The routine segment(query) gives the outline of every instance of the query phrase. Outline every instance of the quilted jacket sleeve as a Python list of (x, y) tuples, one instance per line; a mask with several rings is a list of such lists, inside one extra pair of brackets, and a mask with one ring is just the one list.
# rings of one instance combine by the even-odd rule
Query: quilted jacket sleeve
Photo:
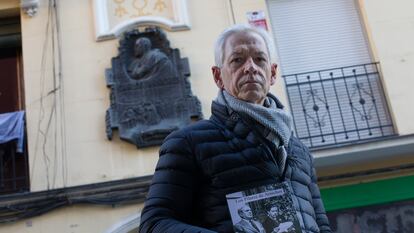
[(321, 197), (319, 188), (317, 184), (317, 178), (315, 169), (313, 163), (313, 159), (311, 155), (311, 163), (312, 167), (311, 178), (312, 180), (310, 189), (311, 191), (313, 202), (313, 206), (315, 211), (316, 217), (316, 221), (319, 227), (321, 233), (332, 233), (329, 223), (324, 207)]
[(164, 142), (160, 149), (160, 156), (147, 197), (144, 208), (141, 214), (141, 222), (139, 228), (139, 233), (175, 233), (179, 232), (192, 233), (214, 233), (212, 231), (189, 224), (191, 220), (193, 197), (197, 183), (197, 169), (194, 162), (192, 149), (181, 130), (170, 135)]

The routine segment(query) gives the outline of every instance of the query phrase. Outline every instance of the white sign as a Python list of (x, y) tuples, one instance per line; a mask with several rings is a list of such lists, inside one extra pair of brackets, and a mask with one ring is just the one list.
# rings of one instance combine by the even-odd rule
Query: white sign
[(252, 26), (261, 28), (268, 31), (267, 24), (264, 11), (254, 11), (252, 12), (248, 12), (246, 13), (249, 24)]

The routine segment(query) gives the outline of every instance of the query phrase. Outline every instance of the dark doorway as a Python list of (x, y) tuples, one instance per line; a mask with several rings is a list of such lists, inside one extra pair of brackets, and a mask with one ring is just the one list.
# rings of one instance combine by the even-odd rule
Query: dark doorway
[[(10, 18), (0, 18), (0, 114), (11, 113), (24, 110), (24, 91), (22, 65), (22, 54), (20, 21), (20, 17), (14, 17)], [(0, 143), (0, 195), (10, 193), (25, 191), (29, 190), (28, 156), (26, 143), (24, 143), (23, 152), (20, 153), (16, 151), (16, 140), (7, 141), (8, 139)], [(5, 129), (9, 125), (13, 125), (3, 119), (0, 129)], [(1, 130), (0, 135), (5, 139), (7, 135), (7, 130)], [(26, 142), (26, 136), (23, 141)], [(25, 129), (25, 125), (22, 127)]]
[(20, 81), (19, 68), (20, 48), (0, 48), (0, 104), (0, 113), (12, 112), (17, 111), (22, 109), (23, 105), (21, 98), (19, 85)]

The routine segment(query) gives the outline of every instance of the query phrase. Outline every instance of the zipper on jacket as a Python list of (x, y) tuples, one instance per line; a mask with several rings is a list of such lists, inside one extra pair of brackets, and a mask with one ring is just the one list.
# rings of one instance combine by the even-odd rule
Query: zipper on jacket
[[(265, 149), (263, 149), (267, 157), (270, 157), (275, 166), (279, 168), (278, 169), (280, 172), (280, 168), (277, 162), (274, 157), (274, 153), (272, 153), (268, 146), (263, 143), (262, 142), (259, 146)], [(285, 165), (283, 169), (280, 174), (281, 175), (277, 174), (277, 177), (279, 177), (280, 181), (284, 182), (283, 181), (285, 180), (285, 176), (287, 168), (288, 162), (288, 158), (287, 156)]]
[[(267, 157), (270, 158), (274, 165), (279, 169), (279, 167), (273, 155), (273, 154), (268, 147), (268, 146), (262, 143), (259, 146), (261, 147)], [(272, 176), (272, 177), (276, 179), (279, 178), (278, 182), (279, 180), (283, 181), (284, 179), (284, 177), (282, 177), (278, 174), (271, 174), (273, 173), (269, 171), (265, 173), (267, 173)]]

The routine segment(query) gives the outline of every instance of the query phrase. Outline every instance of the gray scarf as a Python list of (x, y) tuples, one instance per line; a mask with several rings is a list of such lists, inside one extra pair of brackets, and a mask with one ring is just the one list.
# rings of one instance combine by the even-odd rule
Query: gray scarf
[(263, 130), (259, 131), (264, 137), (275, 145), (277, 149), (277, 163), (282, 171), (284, 169), (287, 156), (286, 147), (292, 134), (293, 124), (292, 118), (290, 114), (282, 108), (278, 108), (276, 102), (273, 98), (268, 96), (265, 100), (264, 105), (260, 105), (254, 104), (240, 100), (227, 93), (225, 90), (220, 90), (216, 99), (218, 103), (229, 107), (231, 112), (233, 111), (247, 115), (263, 126)]

